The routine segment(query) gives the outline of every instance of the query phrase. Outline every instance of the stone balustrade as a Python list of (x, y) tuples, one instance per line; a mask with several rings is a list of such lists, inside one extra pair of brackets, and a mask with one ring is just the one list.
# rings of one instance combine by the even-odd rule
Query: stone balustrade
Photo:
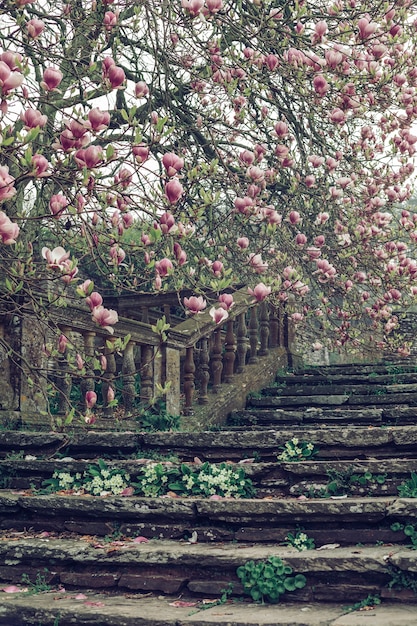
[[(114, 396), (118, 397), (117, 415), (119, 419), (134, 418), (158, 396), (164, 396), (167, 414), (190, 416), (197, 406), (208, 405), (211, 397), (221, 394), (224, 387), (231, 386), (249, 367), (258, 364), (262, 368), (262, 360), (279, 347), (281, 355), (290, 353), (292, 338), (291, 328), (284, 310), (270, 307), (265, 302), (257, 304), (246, 287), (234, 293), (234, 303), (224, 324), (216, 325), (208, 311), (186, 317), (177, 294), (133, 295), (106, 300), (106, 305), (119, 311), (119, 321), (114, 327), (114, 335), (96, 326), (86, 308), (71, 306), (63, 308), (50, 307), (44, 322), (28, 309), (23, 316), (12, 320), (0, 319), (0, 369), (2, 374), (0, 416), (8, 413), (19, 414), (23, 420), (49, 423), (52, 396), (55, 402), (54, 413), (65, 417), (74, 402), (74, 387), (78, 393), (77, 410), (80, 416), (88, 412), (85, 400), (87, 390), (99, 392), (101, 397), (97, 405), (101, 420), (115, 417)], [(58, 350), (44, 352), (49, 339), (56, 344), (58, 336), (65, 337)], [(10, 325), (14, 326), (15, 357), (10, 363)], [(162, 334), (156, 330), (156, 323), (163, 315), (169, 328)], [(246, 381), (245, 392), (251, 391), (251, 384)]]

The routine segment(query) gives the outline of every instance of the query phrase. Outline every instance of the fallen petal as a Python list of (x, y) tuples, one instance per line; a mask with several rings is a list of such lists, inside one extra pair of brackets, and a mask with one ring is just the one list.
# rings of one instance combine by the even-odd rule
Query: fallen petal
[(145, 543), (149, 542), (149, 538), (148, 540), (147, 538), (142, 536), (139, 536), (133, 539), (134, 544), (135, 543)]
[(184, 601), (179, 600), (168, 604), (170, 605), (168, 606), (181, 607), (193, 607), (197, 605), (197, 602)]

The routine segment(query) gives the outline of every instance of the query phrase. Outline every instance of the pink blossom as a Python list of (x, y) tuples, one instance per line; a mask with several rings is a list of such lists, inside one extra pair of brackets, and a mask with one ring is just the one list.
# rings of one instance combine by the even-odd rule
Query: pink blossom
[(18, 71), (12, 71), (9, 65), (5, 61), (1, 60), (0, 63), (0, 86), (2, 95), (5, 96), (11, 91), (21, 85), (23, 81), (23, 75)]
[(149, 156), (149, 147), (144, 144), (140, 144), (132, 147), (132, 152), (135, 157), (135, 160), (140, 164), (141, 164), (147, 160)]
[(223, 0), (206, 0), (206, 4), (207, 8), (210, 13), (214, 14), (221, 10), (223, 7)]
[(296, 211), (292, 210), (294, 211), (290, 211), (290, 212), (287, 219), (291, 225), (295, 225), (301, 222), (301, 218), (300, 214)]
[(184, 190), (181, 184), (177, 179), (173, 179), (165, 184), (165, 195), (170, 204), (174, 204), (178, 202), (184, 192)]
[(249, 210), (254, 204), (254, 203), (253, 199), (248, 196), (246, 196), (242, 198), (235, 198), (234, 205), (237, 211), (245, 215), (248, 215), (252, 212)]
[(91, 129), (95, 131), (99, 131), (107, 128), (110, 122), (110, 115), (107, 111), (103, 111), (96, 107), (90, 110), (88, 114), (88, 124)]
[(39, 127), (44, 127), (46, 124), (48, 119), (46, 115), (42, 115), (40, 111), (35, 109), (29, 108), (22, 113), (21, 113), (20, 117), (23, 122), (26, 129), (29, 129)]
[(164, 258), (155, 263), (155, 268), (157, 273), (160, 277), (164, 277), (168, 275), (173, 269), (173, 265), (170, 259), (166, 258)]
[(70, 258), (70, 253), (65, 251), (60, 245), (52, 250), (46, 247), (43, 247), (41, 252), (43, 257), (47, 262), (47, 267), (50, 269), (65, 269), (66, 267), (65, 262)]
[(62, 194), (55, 194), (50, 198), (49, 205), (50, 210), (52, 214), (56, 217), (60, 217), (65, 208), (68, 206), (69, 202)]
[(101, 305), (95, 307), (92, 311), (92, 318), (94, 322), (105, 329), (112, 334), (115, 332), (112, 326), (118, 322), (118, 315), (115, 310), (107, 309)]
[(322, 74), (319, 74), (314, 77), (313, 82), (313, 86), (316, 93), (320, 96), (324, 96), (327, 92), (329, 89), (329, 85), (325, 78)]
[(221, 294), (218, 299), (220, 306), (221, 307), (227, 310), (228, 310), (234, 305), (234, 301), (233, 296), (232, 294), (224, 293), (226, 294)]
[(14, 196), (16, 194), (16, 190), (14, 184), (15, 179), (9, 174), (9, 170), (8, 166), (0, 166), (0, 202), (7, 200)]
[(175, 242), (174, 247), (174, 254), (179, 266), (181, 266), (185, 264), (187, 260), (187, 255), (185, 251), (183, 250), (178, 242)]
[(80, 354), (78, 352), (76, 356), (76, 361), (77, 367), (80, 371), (81, 370), (84, 368), (84, 361)]
[(237, 239), (237, 245), (240, 247), (238, 248), (244, 249), (248, 248), (249, 244), (249, 239), (246, 237), (241, 237)]
[(8, 217), (4, 212), (0, 211), (0, 236), (4, 245), (10, 245), (16, 243), (16, 239), (19, 234), (19, 226), (11, 221)]
[(106, 76), (107, 80), (110, 84), (111, 88), (114, 89), (119, 88), (124, 82), (126, 77), (124, 70), (120, 67), (115, 65), (111, 65), (108, 70)]
[(218, 324), (223, 323), (229, 316), (228, 311), (223, 308), (218, 308), (212, 307), (209, 313), (215, 323)]
[(366, 39), (370, 37), (375, 31), (377, 27), (377, 24), (373, 22), (370, 22), (368, 18), (365, 17), (358, 20), (359, 37), (362, 39)]
[(149, 95), (149, 89), (146, 83), (142, 81), (139, 81), (135, 86), (135, 94), (137, 98), (141, 98), (145, 97)]
[(295, 241), (298, 246), (303, 246), (307, 243), (307, 239), (306, 235), (302, 234), (303, 233), (298, 233), (296, 236)]
[(297, 312), (290, 315), (291, 319), (296, 323), (302, 321), (304, 317), (302, 313)]
[(91, 311), (92, 311), (97, 307), (101, 305), (102, 305), (103, 300), (101, 295), (97, 292), (92, 291), (88, 297), (86, 297), (86, 302), (88, 305)]
[(343, 55), (340, 51), (333, 49), (329, 49), (325, 51), (325, 59), (327, 64), (330, 68), (334, 69), (340, 64), (343, 62)]
[(213, 273), (216, 277), (220, 277), (223, 271), (224, 265), (223, 267), (223, 263), (217, 260), (218, 261), (214, 261), (211, 266), (211, 269)]
[(192, 315), (202, 312), (206, 308), (207, 304), (206, 300), (201, 296), (192, 296), (189, 298), (185, 297), (183, 301), (184, 302), (184, 306), (188, 309), (188, 313)]
[(42, 82), (40, 83), (43, 88), (48, 91), (52, 91), (57, 89), (63, 78), (62, 72), (58, 68), (50, 67), (44, 71), (43, 78)]
[(176, 155), (176, 154), (171, 152), (163, 155), (162, 161), (163, 165), (165, 168), (166, 172), (169, 177), (175, 176), (182, 168), (184, 165), (184, 160)]
[(260, 302), (264, 300), (269, 296), (271, 292), (271, 288), (270, 286), (266, 286), (265, 284), (261, 282), (256, 285), (253, 290), (249, 288), (248, 287), (248, 292), (253, 296), (254, 296), (257, 302)]
[(90, 145), (87, 149), (80, 149), (75, 152), (74, 158), (77, 163), (78, 167), (87, 167), (87, 169), (92, 169), (101, 163), (103, 159), (103, 149), (99, 146), (94, 145)]
[(255, 269), (256, 273), (260, 274), (265, 272), (268, 267), (268, 263), (264, 262), (260, 254), (256, 254), (252, 253), (249, 256), (249, 262), (251, 266)]
[(92, 280), (88, 279), (87, 278), (82, 284), (78, 285), (76, 290), (78, 295), (82, 297), (89, 296), (94, 288), (94, 284)]
[(322, 41), (322, 39), (327, 32), (328, 32), (328, 28), (327, 24), (323, 19), (315, 24), (314, 34), (313, 39), (313, 43), (317, 43)]
[(279, 64), (279, 60), (276, 55), (272, 54), (267, 54), (264, 60), (266, 66), (268, 67), (269, 71), (273, 72), (278, 66)]
[(86, 406), (88, 409), (92, 409), (95, 405), (97, 401), (97, 395), (94, 391), (90, 390), (85, 393), (85, 402)]
[(275, 124), (274, 129), (277, 136), (282, 138), (288, 135), (288, 126), (284, 121), (280, 121)]
[(26, 25), (26, 29), (29, 36), (33, 38), (36, 38), (41, 35), (45, 28), (45, 26), (44, 22), (36, 18), (32, 18), (34, 19), (29, 20)]
[(115, 13), (111, 11), (107, 11), (104, 16), (103, 23), (104, 26), (106, 30), (110, 31), (113, 27), (117, 25), (118, 18), (116, 14)]
[(204, 5), (204, 0), (181, 0), (181, 7), (186, 10), (191, 17), (194, 17), (198, 15), (201, 11)]
[(239, 159), (244, 165), (248, 166), (252, 165), (255, 160), (255, 154), (251, 151), (247, 150), (243, 150), (239, 155)]
[(66, 336), (62, 334), (61, 334), (58, 340), (58, 352), (62, 353), (63, 354), (65, 353), (68, 342), (68, 340)]
[(345, 123), (346, 119), (346, 116), (344, 112), (339, 108), (334, 108), (330, 114), (330, 119), (333, 123), (342, 125), (341, 124)]
[(114, 261), (115, 265), (120, 265), (124, 260), (126, 256), (125, 252), (118, 244), (114, 244), (110, 249), (110, 256), (113, 261)]
[(36, 177), (41, 177), (47, 175), (47, 170), (49, 166), (49, 162), (47, 160), (43, 155), (39, 154), (33, 155), (31, 160), (33, 168), (31, 173)]
[(113, 387), (109, 386), (107, 392), (107, 398), (106, 396), (107, 403), (110, 403), (114, 401), (115, 396), (115, 392)]

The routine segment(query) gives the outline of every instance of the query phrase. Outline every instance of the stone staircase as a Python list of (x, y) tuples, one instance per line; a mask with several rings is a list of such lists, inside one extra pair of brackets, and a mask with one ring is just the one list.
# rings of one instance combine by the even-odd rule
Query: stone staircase
[[(202, 432), (75, 432), (71, 433), (2, 431), (0, 437), (0, 588), (0, 625), (65, 626), (91, 624), (114, 626), (256, 625), (283, 626), (416, 626), (417, 618), (417, 542), (417, 479), (413, 498), (411, 476), (417, 469), (417, 371), (410, 366), (393, 363), (388, 365), (316, 367), (278, 376), (275, 385), (249, 400), (246, 410), (232, 412), (227, 429)], [(118, 495), (95, 496), (68, 489), (44, 494), (43, 485), (56, 472), (74, 477), (96, 466), (100, 458), (107, 471), (122, 470), (137, 484), (144, 469), (155, 463), (166, 470), (195, 470), (207, 463), (233, 468), (251, 480), (257, 495), (250, 498), (184, 497), (174, 489), (160, 496)], [(293, 573), (305, 576), (305, 585), (281, 596), (278, 604), (255, 604), (249, 599), (235, 570), (251, 561), (262, 562), (277, 556)], [(276, 456), (307, 444), (316, 453), (294, 462)], [(301, 532), (314, 541), (315, 549), (300, 551), (288, 542), (288, 536), (299, 537)]]

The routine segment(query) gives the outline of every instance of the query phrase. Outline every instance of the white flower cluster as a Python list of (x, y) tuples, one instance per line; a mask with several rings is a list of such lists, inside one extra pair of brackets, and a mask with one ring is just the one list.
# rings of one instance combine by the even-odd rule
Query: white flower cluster
[(68, 490), (74, 488), (74, 478), (70, 473), (66, 472), (61, 472), (55, 471), (53, 475), (53, 479), (56, 479), (58, 482), (58, 488), (61, 490)]
[(104, 493), (110, 493), (113, 495), (118, 495), (129, 486), (130, 477), (128, 474), (112, 473), (107, 470), (101, 470), (101, 476), (94, 476), (92, 480), (85, 483), (84, 488), (87, 492), (93, 495), (100, 495)]
[(291, 440), (286, 442), (284, 446), (284, 450), (282, 452), (277, 458), (280, 461), (287, 462), (300, 460), (307, 459), (311, 456), (314, 450), (314, 445), (311, 443), (301, 442), (300, 444), (298, 437), (293, 437)]
[(165, 485), (168, 481), (168, 476), (161, 472), (161, 465), (157, 463), (150, 463), (145, 465), (142, 471), (143, 473), (143, 477), (141, 481), (141, 485), (143, 492), (144, 496), (154, 496), (158, 495), (160, 488)]
[(226, 497), (238, 497), (238, 493), (241, 488), (245, 486), (245, 481), (242, 480), (238, 472), (234, 471), (232, 467), (226, 467), (210, 466), (210, 472), (200, 471), (198, 475), (198, 482), (200, 489), (208, 495), (222, 495)]

